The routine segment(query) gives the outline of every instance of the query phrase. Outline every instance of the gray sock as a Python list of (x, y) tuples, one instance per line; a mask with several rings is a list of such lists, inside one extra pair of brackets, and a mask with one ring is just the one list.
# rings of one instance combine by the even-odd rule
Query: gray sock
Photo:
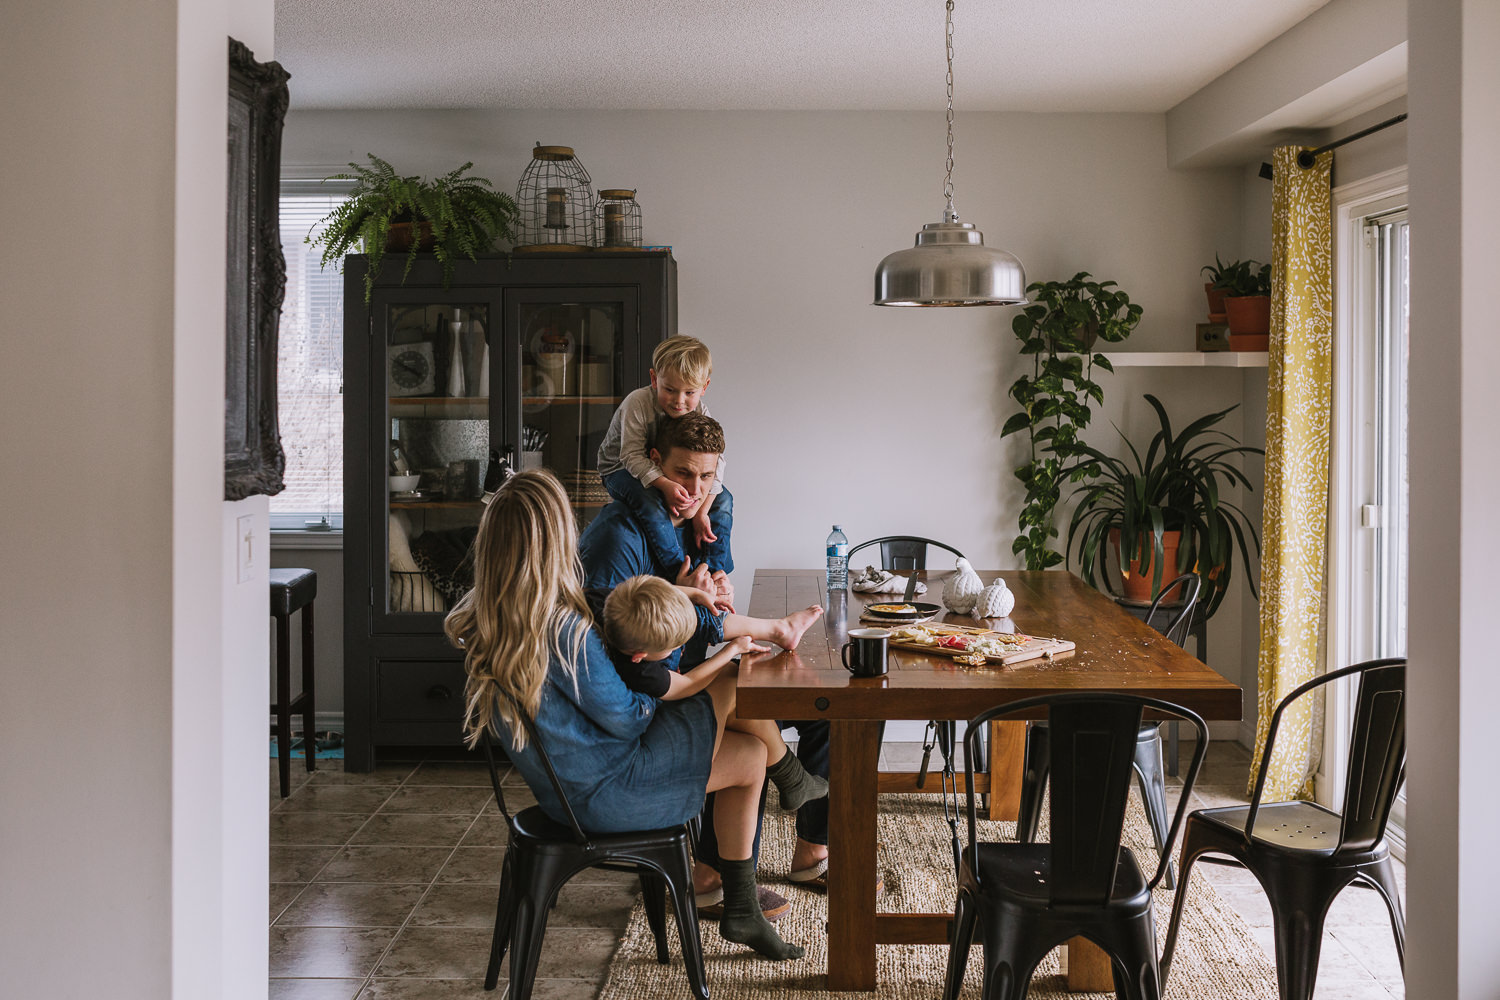
[(756, 888), (754, 859), (731, 861), (721, 859), (719, 868), (724, 892), (724, 913), (720, 921), (720, 933), (727, 940), (748, 945), (760, 954), (777, 961), (804, 957), (804, 949), (783, 940), (761, 911)]
[(789, 747), (781, 760), (767, 768), (767, 776), (778, 788), (782, 811), (795, 811), (806, 803), (826, 796), (829, 790), (827, 780), (807, 771)]

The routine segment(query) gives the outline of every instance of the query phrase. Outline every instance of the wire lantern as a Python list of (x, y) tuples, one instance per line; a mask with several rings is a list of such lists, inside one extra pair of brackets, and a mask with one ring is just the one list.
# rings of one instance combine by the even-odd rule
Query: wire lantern
[(597, 245), (596, 207), (590, 177), (569, 146), (542, 146), (538, 142), (532, 152), (532, 159), (519, 182), (515, 199), (520, 216), (516, 250), (555, 250), (584, 249)]
[(601, 248), (636, 249), (642, 247), (642, 227), (640, 206), (635, 201), (635, 189), (603, 189), (599, 191), (598, 222), (598, 231), (602, 235)]

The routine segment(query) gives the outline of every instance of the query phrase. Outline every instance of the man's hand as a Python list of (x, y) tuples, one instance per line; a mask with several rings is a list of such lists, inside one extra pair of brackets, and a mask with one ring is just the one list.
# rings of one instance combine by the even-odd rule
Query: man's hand
[(650, 484), (662, 493), (667, 506), (675, 516), (681, 516), (681, 512), (694, 504), (695, 498), (681, 486), (665, 476), (660, 476)]
[(720, 570), (712, 573), (713, 588), (719, 599), (727, 604), (731, 613), (734, 612), (733, 603), (734, 589), (727, 574)]
[(696, 541), (700, 547), (706, 543), (716, 541), (717, 537), (712, 530), (709, 515), (710, 504), (704, 503), (700, 507), (692, 519), (692, 523)]
[(699, 589), (711, 593), (716, 593), (717, 589), (713, 577), (706, 564), (700, 564), (696, 569), (692, 569), (691, 558), (685, 558), (679, 570), (675, 583), (679, 586)]

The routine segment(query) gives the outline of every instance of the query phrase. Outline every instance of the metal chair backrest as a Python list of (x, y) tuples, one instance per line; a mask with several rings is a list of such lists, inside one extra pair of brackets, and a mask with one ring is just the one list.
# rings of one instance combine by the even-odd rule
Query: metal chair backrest
[[(1203, 580), (1195, 573), (1186, 573), (1163, 586), (1156, 599), (1152, 602), (1145, 619), (1146, 623), (1180, 647), (1185, 645), (1192, 626), (1192, 618)], [(1164, 598), (1180, 586), (1182, 587), (1178, 604), (1164, 606)], [(1162, 625), (1157, 624), (1158, 613), (1163, 610), (1172, 611), (1171, 617)]]
[(933, 546), (950, 552), (957, 558), (963, 558), (962, 552), (942, 542), (917, 536), (894, 535), (876, 538), (860, 543), (849, 550), (850, 566), (854, 553), (870, 546), (879, 545), (881, 553), (881, 569), (896, 572), (925, 571), (927, 548)]
[[(1102, 904), (1110, 898), (1115, 880), (1137, 736), (1144, 712), (1149, 709), (1193, 724), (1198, 732), (1194, 754), (1183, 780), (1183, 789), (1169, 834), (1160, 850), (1157, 869), (1147, 888), (1154, 888), (1163, 877), (1209, 740), (1205, 721), (1193, 711), (1163, 700), (1106, 692), (1076, 692), (1029, 698), (987, 710), (969, 721), (966, 736), (967, 808), (970, 852), (975, 852), (977, 833), (973, 765), (979, 758), (979, 737), (989, 720), (1046, 706), (1048, 713), (1047, 737), (1050, 744), (1050, 808), (1052, 867), (1048, 883), (1054, 904)], [(978, 880), (977, 853), (970, 853), (970, 868)]]
[[(521, 719), (527, 738), (542, 764), (550, 783), (574, 836), (575, 842), (588, 847), (591, 841), (578, 822), (544, 746), (534, 720), (524, 712), (510, 694), (502, 691), (500, 696), (509, 701), (517, 717)], [(487, 728), (482, 734), (480, 740), (488, 765), (493, 788), (499, 809), (509, 825), (511, 816), (506, 804), (491, 741), (491, 733)]]
[(1351, 675), (1361, 675), (1347, 762), (1347, 775), (1338, 852), (1365, 852), (1382, 839), (1395, 796), (1405, 772), (1405, 658), (1387, 658), (1368, 661), (1325, 674), (1294, 689), (1275, 709), (1267, 733), (1260, 767), (1245, 826), (1247, 843), (1260, 807), (1279, 724), (1286, 709), (1298, 698), (1320, 686)]

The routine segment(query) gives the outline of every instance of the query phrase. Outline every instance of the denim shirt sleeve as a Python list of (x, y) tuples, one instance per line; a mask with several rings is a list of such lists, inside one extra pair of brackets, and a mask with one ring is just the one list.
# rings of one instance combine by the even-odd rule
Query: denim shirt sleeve
[(614, 667), (600, 637), (590, 628), (578, 664), (576, 693), (565, 679), (558, 685), (568, 699), (574, 701), (583, 715), (605, 732), (618, 739), (632, 739), (640, 736), (648, 727), (655, 709), (656, 701), (648, 695), (628, 689)]

